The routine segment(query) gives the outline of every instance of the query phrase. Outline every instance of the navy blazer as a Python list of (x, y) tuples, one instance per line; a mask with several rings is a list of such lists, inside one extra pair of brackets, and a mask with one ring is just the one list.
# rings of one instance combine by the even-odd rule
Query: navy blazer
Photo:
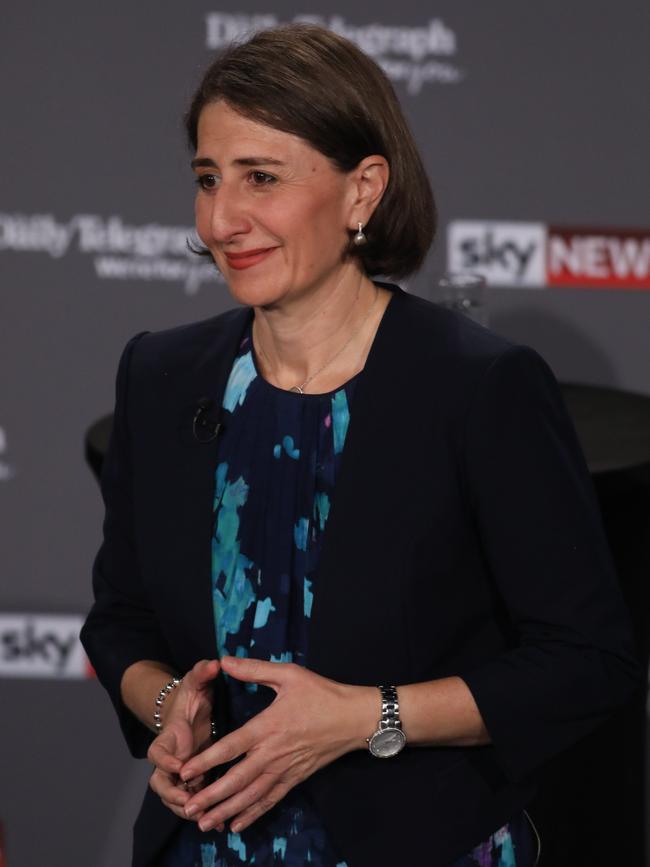
[[(493, 832), (532, 798), (535, 769), (597, 726), (632, 694), (639, 681), (627, 614), (622, 603), (586, 466), (551, 370), (533, 350), (513, 344), (466, 319), (391, 285), (393, 294), (377, 332), (351, 404), (351, 417), (314, 588), (308, 667), (325, 676), (351, 684), (412, 683), (458, 674), (468, 683), (492, 739), (487, 747), (410, 747), (389, 761), (379, 761), (359, 749), (315, 773), (305, 784), (331, 836), (350, 867), (424, 863), (442, 867)], [(183, 673), (199, 659), (216, 657), (211, 588), (210, 546), (216, 443), (199, 444), (192, 434), (192, 422), (199, 400), (207, 396), (220, 406), (231, 364), (252, 310), (240, 307), (203, 322), (131, 339), (119, 365), (114, 429), (101, 483), (106, 506), (103, 543), (94, 567), (95, 602), (81, 634), (84, 645), (117, 710), (129, 746), (135, 756), (144, 755), (152, 736), (121, 703), (119, 686), (124, 669), (139, 659), (161, 660)], [(179, 821), (149, 791), (135, 827), (134, 866), (151, 865)]]

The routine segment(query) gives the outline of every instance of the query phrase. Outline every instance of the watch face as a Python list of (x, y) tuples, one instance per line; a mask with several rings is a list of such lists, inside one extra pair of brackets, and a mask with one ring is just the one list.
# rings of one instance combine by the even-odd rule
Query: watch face
[(388, 728), (376, 732), (370, 740), (369, 747), (372, 754), (377, 757), (384, 758), (391, 757), (399, 753), (406, 743), (406, 739), (404, 734), (400, 729), (394, 728)]

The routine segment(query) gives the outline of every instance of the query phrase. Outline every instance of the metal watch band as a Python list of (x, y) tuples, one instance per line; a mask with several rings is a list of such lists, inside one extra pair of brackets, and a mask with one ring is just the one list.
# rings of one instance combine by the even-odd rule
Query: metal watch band
[(367, 740), (369, 750), (372, 756), (382, 759), (391, 758), (399, 754), (406, 744), (406, 737), (403, 731), (399, 713), (399, 704), (396, 686), (379, 686), (382, 704), (381, 715), (377, 729)]
[(380, 729), (391, 728), (397, 728), (401, 729), (401, 723), (399, 715), (399, 704), (396, 686), (378, 686), (381, 693), (382, 700), (381, 719), (379, 724)]

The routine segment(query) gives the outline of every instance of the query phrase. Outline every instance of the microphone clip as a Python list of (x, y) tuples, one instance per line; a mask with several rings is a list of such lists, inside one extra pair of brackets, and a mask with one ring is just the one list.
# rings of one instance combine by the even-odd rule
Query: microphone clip
[(202, 398), (198, 401), (198, 405), (192, 421), (192, 432), (195, 440), (201, 444), (207, 444), (215, 440), (219, 433), (221, 427), (221, 423), (215, 420), (211, 413), (215, 402), (208, 398)]

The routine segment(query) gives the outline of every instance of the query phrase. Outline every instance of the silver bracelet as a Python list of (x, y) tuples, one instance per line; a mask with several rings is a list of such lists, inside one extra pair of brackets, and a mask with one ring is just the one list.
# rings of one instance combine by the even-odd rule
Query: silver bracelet
[(182, 682), (182, 678), (174, 678), (162, 688), (158, 696), (155, 700), (154, 725), (156, 731), (158, 734), (162, 730), (161, 711), (162, 706), (165, 700), (172, 691)]

